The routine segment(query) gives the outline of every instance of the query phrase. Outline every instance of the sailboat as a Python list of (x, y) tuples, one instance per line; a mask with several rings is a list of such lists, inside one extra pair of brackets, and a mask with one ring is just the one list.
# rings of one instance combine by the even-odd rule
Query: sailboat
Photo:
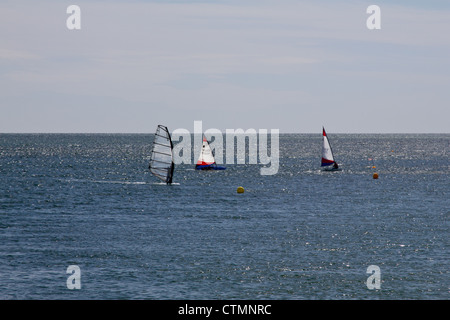
[(328, 139), (325, 129), (323, 127), (323, 134), (322, 132), (323, 137), (322, 156), (321, 166), (324, 167), (324, 170), (329, 171), (335, 171), (340, 170), (338, 165), (334, 158), (331, 146)]
[(149, 169), (152, 174), (164, 182), (168, 184), (172, 184), (172, 181), (174, 172), (173, 151), (173, 145), (169, 131), (167, 127), (162, 125), (158, 125), (155, 135), (151, 155), (151, 159), (149, 165)]
[(203, 136), (203, 138), (202, 149), (196, 165), (196, 169), (199, 170), (223, 170), (227, 169), (225, 167), (217, 166), (216, 163), (215, 159), (212, 153), (212, 151), (207, 140), (205, 136)]

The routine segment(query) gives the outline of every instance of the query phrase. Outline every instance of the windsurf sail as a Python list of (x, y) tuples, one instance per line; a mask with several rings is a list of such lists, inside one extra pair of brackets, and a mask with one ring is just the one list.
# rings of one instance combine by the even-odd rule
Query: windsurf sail
[(162, 125), (158, 125), (154, 138), (150, 162), (149, 165), (149, 169), (151, 173), (164, 182), (168, 184), (172, 184), (173, 172), (174, 174), (173, 152), (173, 145), (169, 131), (166, 127)]
[(220, 167), (216, 165), (216, 162), (214, 156), (207, 140), (205, 136), (203, 136), (203, 139), (201, 152), (196, 165), (196, 169), (201, 170), (213, 169), (216, 170), (222, 170), (226, 168), (224, 167)]
[(321, 166), (328, 166), (333, 165), (333, 168), (338, 168), (338, 166), (334, 158), (330, 143), (329, 142), (325, 129), (323, 127), (323, 137), (322, 156), (322, 161)]

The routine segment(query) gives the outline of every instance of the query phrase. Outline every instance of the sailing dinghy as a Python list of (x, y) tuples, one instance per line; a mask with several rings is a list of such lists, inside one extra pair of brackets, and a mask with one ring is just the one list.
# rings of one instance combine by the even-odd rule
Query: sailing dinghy
[(325, 129), (323, 127), (323, 138), (322, 157), (322, 161), (321, 166), (324, 167), (324, 170), (329, 171), (335, 171), (340, 170), (338, 165), (334, 158), (331, 146), (328, 139)]
[(171, 185), (174, 172), (173, 151), (173, 145), (169, 131), (166, 127), (162, 125), (158, 125), (155, 135), (152, 148), (151, 159), (149, 165), (149, 169), (151, 173), (164, 182)]
[(205, 136), (203, 136), (203, 138), (202, 149), (196, 165), (196, 169), (199, 170), (223, 170), (227, 169), (225, 167), (217, 166), (216, 163), (215, 159), (212, 153), (212, 151), (207, 140)]

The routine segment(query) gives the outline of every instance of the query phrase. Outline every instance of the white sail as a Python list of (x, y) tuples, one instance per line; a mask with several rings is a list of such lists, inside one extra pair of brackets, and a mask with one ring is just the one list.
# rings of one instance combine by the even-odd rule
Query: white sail
[(158, 125), (154, 138), (152, 151), (151, 155), (151, 159), (149, 165), (150, 172), (164, 182), (168, 183), (172, 183), (173, 171), (174, 171), (173, 154), (172, 152), (173, 146), (169, 132), (166, 126)]
[(203, 140), (202, 149), (196, 165), (199, 166), (206, 165), (210, 165), (215, 163), (215, 160), (208, 142), (205, 136), (203, 136)]

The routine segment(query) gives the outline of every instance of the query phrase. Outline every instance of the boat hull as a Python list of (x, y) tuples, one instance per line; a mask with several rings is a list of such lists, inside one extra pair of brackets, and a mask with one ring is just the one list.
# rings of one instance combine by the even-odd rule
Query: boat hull
[(326, 167), (322, 169), (324, 170), (322, 171), (341, 171), (341, 168)]
[(198, 165), (196, 166), (196, 170), (223, 170), (227, 169), (225, 167), (221, 167), (214, 164), (210, 164), (212, 165)]

